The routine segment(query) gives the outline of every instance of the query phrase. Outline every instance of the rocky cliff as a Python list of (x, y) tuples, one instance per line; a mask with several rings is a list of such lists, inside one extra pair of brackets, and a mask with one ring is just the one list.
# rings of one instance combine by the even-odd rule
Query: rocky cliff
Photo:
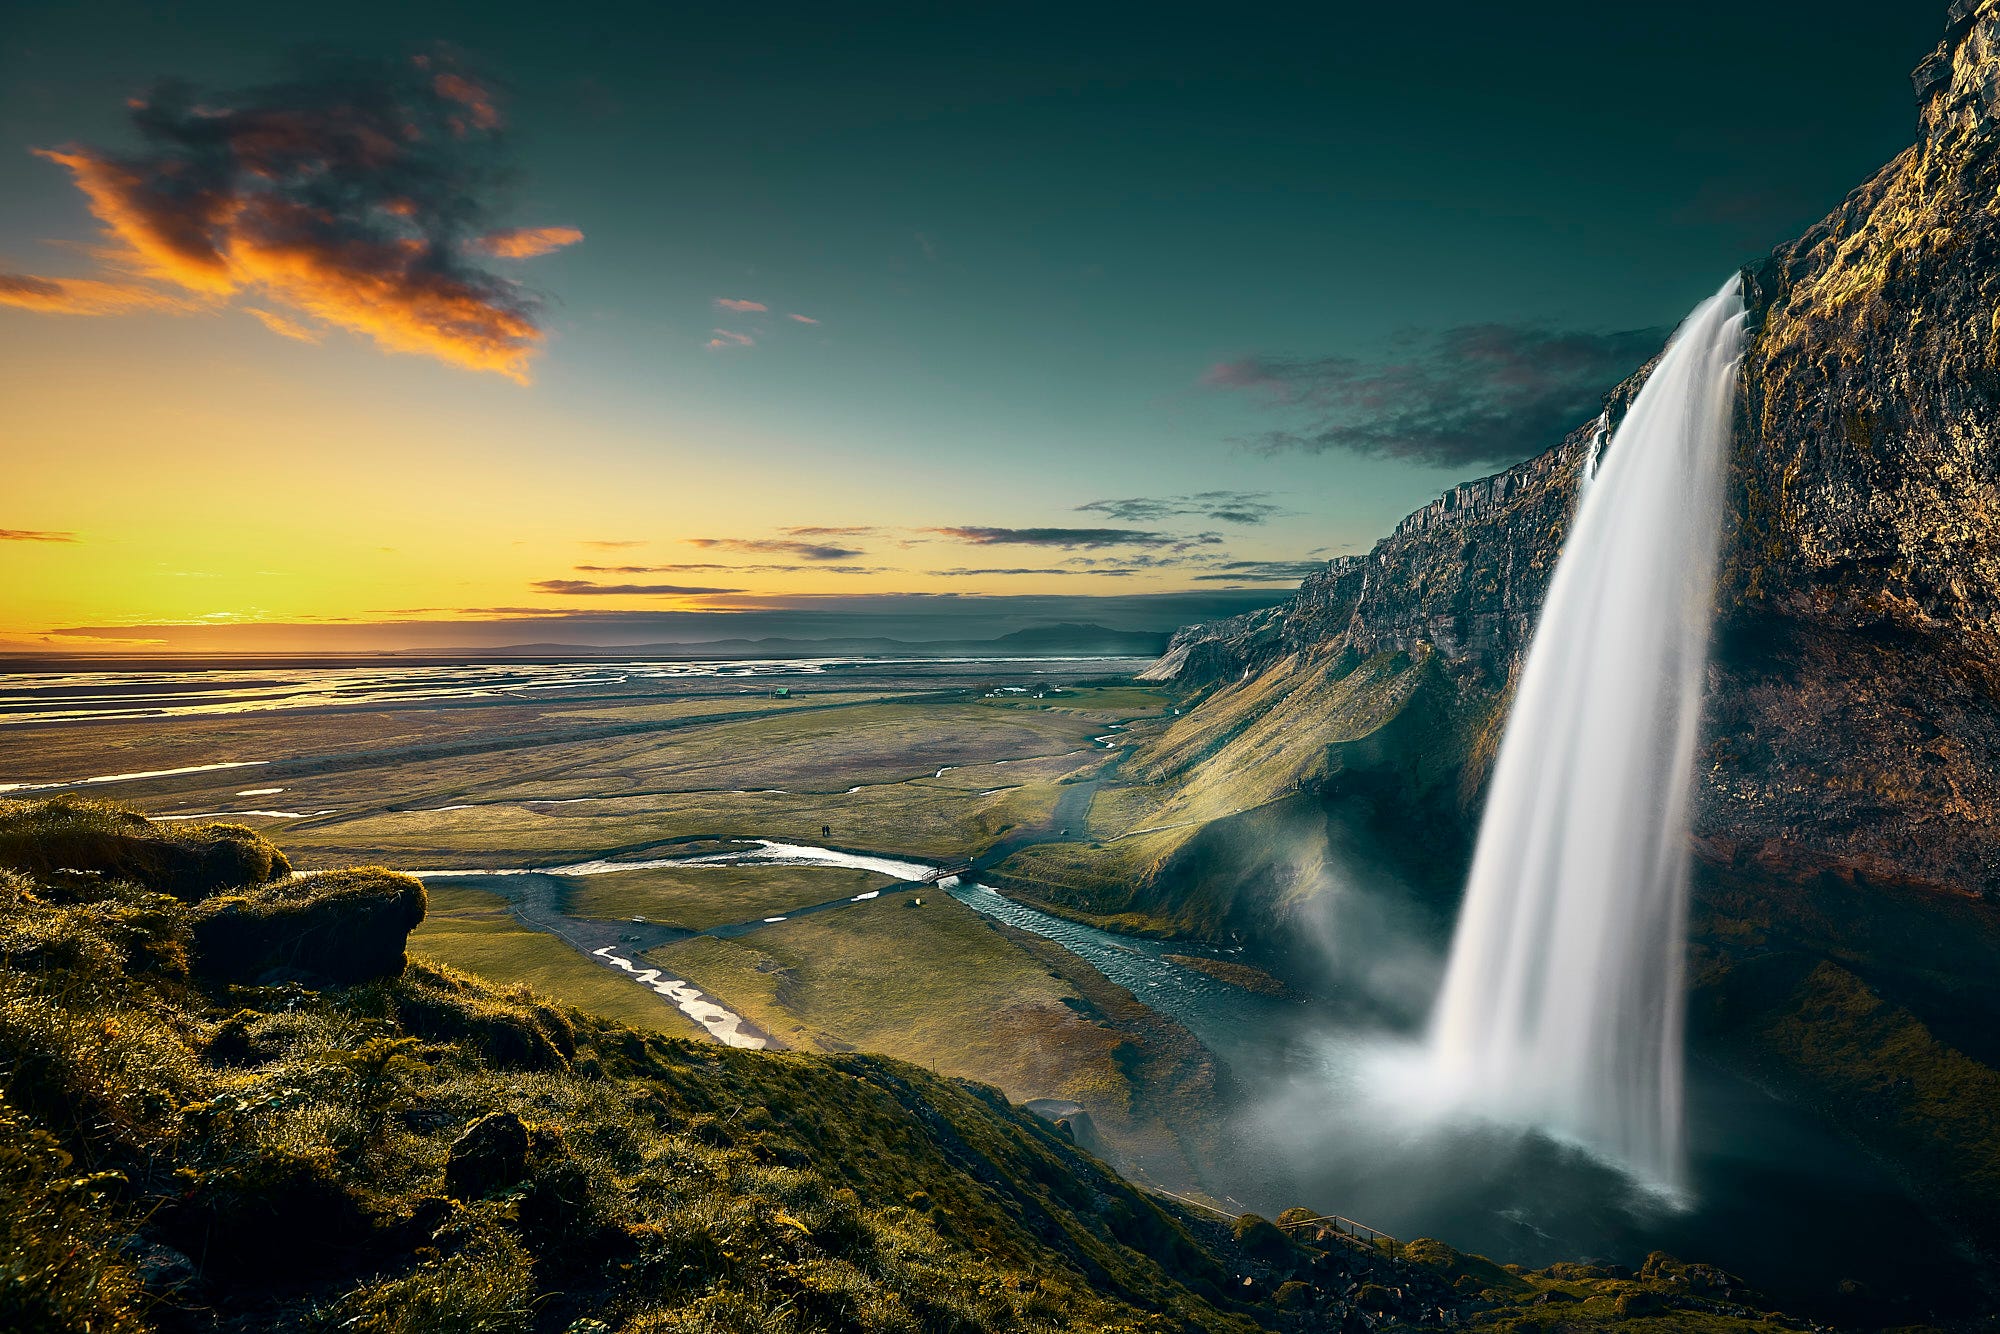
[[(1917, 72), (1920, 140), (1809, 232), (1745, 272), (1753, 331), (1743, 374), (1711, 714), (1713, 740), (1698, 823), (1703, 836), (1737, 842), (1792, 841), (1966, 895), (2000, 891), (2000, 765), (2000, 480), (2000, 63), (2000, 8), (1991, 0), (1958, 0), (1943, 45)], [(1247, 677), (1358, 663), (1384, 653), (1430, 654), (1461, 693), (1499, 697), (1524, 651), (1590, 458), (1609, 426), (1611, 438), (1650, 366), (1609, 393), (1603, 420), (1583, 423), (1543, 455), (1455, 489), (1409, 516), (1367, 555), (1333, 561), (1282, 607), (1180, 632), (1151, 678), (1224, 694)]]
[[(1917, 141), (1819, 224), (1744, 272), (1751, 332), (1743, 367), (1695, 829), (1698, 845), (1695, 972), (1704, 1040), (1734, 1051), (1774, 1085), (1793, 1087), (1930, 1181), (1948, 1206), (2000, 1238), (2000, 1114), (1966, 1109), (1969, 1088), (1999, 1088), (2000, 832), (2000, 102), (2000, 0), (1957, 0), (1942, 45), (1916, 72)], [(1333, 561), (1285, 605), (1227, 623), (1183, 629), (1151, 673), (1200, 703), (1137, 752), (1127, 770), (1177, 793), (1162, 806), (1191, 820), (1129, 873), (1139, 886), (1120, 907), (1207, 929), (1278, 928), (1312, 890), (1242, 838), (1222, 857), (1222, 826), (1277, 807), (1344, 818), (1360, 806), (1394, 845), (1428, 857), (1439, 910), (1449, 909), (1505, 714), (1505, 703), (1603, 427), (1611, 439), (1649, 367), (1610, 392), (1605, 411), (1536, 458), (1452, 491), (1407, 518), (1365, 556)], [(1906, 1034), (1904, 1053), (1885, 1065), (1865, 1032)], [(1187, 797), (1226, 790), (1228, 804)]]

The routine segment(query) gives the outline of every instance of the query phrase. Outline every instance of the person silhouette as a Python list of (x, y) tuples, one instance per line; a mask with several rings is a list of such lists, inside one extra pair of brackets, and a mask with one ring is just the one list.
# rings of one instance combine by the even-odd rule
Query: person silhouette
[(823, 838), (830, 838), (830, 825), (822, 825), (822, 834)]

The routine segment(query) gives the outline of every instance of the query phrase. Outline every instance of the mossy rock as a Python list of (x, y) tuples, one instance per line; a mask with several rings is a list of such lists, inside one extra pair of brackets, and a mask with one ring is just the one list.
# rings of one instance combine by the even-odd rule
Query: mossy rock
[[(575, 1032), (569, 1020), (556, 1008), (538, 1000), (514, 1004), (500, 1003), (466, 976), (429, 962), (420, 962), (408, 969), (392, 993), (393, 1005), (403, 1026), (412, 1034), (431, 1041), (470, 1045), (484, 1062), (500, 1069), (547, 1071), (567, 1068), (578, 1051)], [(643, 1052), (643, 1038), (634, 1033), (630, 1040)]]
[(401, 974), (409, 932), (424, 918), (425, 896), (421, 881), (401, 873), (373, 867), (310, 874), (244, 895), (210, 900), (202, 905), (192, 925), (197, 968), (207, 976), (246, 983), (278, 977), (348, 985)]
[(1231, 1224), (1232, 1235), (1246, 1253), (1255, 1258), (1269, 1263), (1280, 1264), (1295, 1258), (1297, 1253), (1295, 1243), (1284, 1231), (1267, 1219), (1251, 1212), (1236, 1217)]
[(220, 893), (250, 889), (289, 875), (292, 867), (283, 853), (254, 829), (226, 823), (190, 823), (167, 828), (113, 804), (69, 796), (37, 802), (0, 802), (0, 864), (48, 878), (58, 871), (78, 871), (102, 878), (128, 881), (192, 903)]

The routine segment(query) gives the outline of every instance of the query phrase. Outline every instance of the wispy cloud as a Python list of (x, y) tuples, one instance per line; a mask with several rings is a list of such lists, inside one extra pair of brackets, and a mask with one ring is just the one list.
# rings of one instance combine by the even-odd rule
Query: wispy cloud
[(45, 543), (76, 543), (79, 539), (73, 532), (0, 528), (0, 541), (40, 542)]
[(278, 84), (235, 94), (200, 95), (189, 85), (166, 82), (132, 104), (132, 120), (144, 147), (127, 155), (75, 144), (36, 153), (68, 171), (110, 240), (106, 259), (118, 272), (103, 279), (15, 278), (8, 303), (67, 313), (106, 314), (192, 301), (214, 307), (246, 294), (299, 316), (367, 336), (388, 351), (421, 354), (526, 382), (528, 362), (544, 339), (537, 300), (517, 283), (487, 271), (478, 261), (512, 248), (517, 258), (575, 229), (488, 233), (481, 226), (505, 173), (496, 136), (502, 118), (488, 89), (441, 58), (425, 56), (413, 61), (322, 63)]
[(1458, 328), (1431, 335), (1406, 335), (1387, 358), (1254, 356), (1213, 366), (1201, 378), (1206, 387), (1248, 393), (1291, 419), (1286, 426), (1254, 434), (1240, 442), (1264, 453), (1333, 451), (1402, 459), (1449, 468), (1510, 463), (1545, 449), (1597, 410), (1602, 396), (1659, 350), (1667, 331), (1573, 332), (1492, 324)]
[(626, 549), (646, 545), (646, 541), (634, 539), (588, 539), (582, 541), (580, 545), (601, 549)]
[(605, 584), (586, 580), (548, 579), (534, 582), (531, 587), (540, 593), (560, 595), (595, 596), (664, 595), (691, 596), (741, 593), (743, 589), (735, 588), (665, 584)]
[(578, 565), (573, 568), (579, 573), (632, 575), (637, 574), (707, 572), (728, 572), (733, 574), (813, 572), (839, 574), (875, 574), (884, 572), (882, 567), (854, 565), (798, 562), (756, 563), (687, 563), (639, 566)]
[(766, 554), (787, 555), (813, 562), (838, 561), (864, 554), (862, 549), (788, 539), (693, 538), (685, 539), (688, 544), (703, 548)]
[(539, 257), (582, 241), (585, 236), (580, 229), (569, 226), (545, 226), (507, 229), (487, 234), (473, 243), (476, 248), (497, 258), (524, 259)]
[(754, 346), (755, 340), (752, 336), (719, 328), (712, 329), (712, 335), (705, 345), (712, 349), (722, 349)]
[(1107, 527), (1103, 528), (948, 526), (923, 530), (937, 535), (978, 546), (1011, 545), (1045, 547), (1071, 550), (1123, 547), (1186, 549), (1190, 547), (1218, 544), (1222, 539), (1218, 533), (1201, 533), (1186, 535), (1146, 529)]
[(802, 314), (794, 312), (787, 314), (786, 319), (808, 325), (816, 325), (820, 323), (819, 319)]
[(782, 531), (794, 537), (827, 537), (836, 536), (853, 537), (871, 535), (880, 531), (879, 527), (872, 525), (806, 525), (783, 527)]
[(321, 333), (281, 314), (259, 308), (251, 307), (246, 310), (268, 329), (282, 337), (315, 345), (321, 341)]
[(980, 568), (955, 567), (927, 571), (931, 576), (946, 577), (1049, 575), (1076, 575), (1080, 571), (1060, 567), (1050, 568)]
[(184, 312), (200, 308), (195, 304), (137, 282), (90, 279), (53, 279), (20, 274), (0, 273), (0, 304), (43, 313), (97, 316), (149, 311)]
[(715, 308), (740, 313), (760, 313), (769, 311), (768, 305), (753, 300), (737, 298), (717, 297), (711, 302)]
[(1149, 522), (1178, 517), (1196, 516), (1236, 525), (1257, 525), (1291, 512), (1269, 499), (1271, 492), (1215, 490), (1169, 497), (1139, 497), (1093, 501), (1076, 507), (1077, 512), (1099, 513), (1123, 521)]

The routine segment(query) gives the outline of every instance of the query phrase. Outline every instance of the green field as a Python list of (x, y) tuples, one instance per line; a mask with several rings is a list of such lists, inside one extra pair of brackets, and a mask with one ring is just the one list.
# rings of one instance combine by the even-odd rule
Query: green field
[(519, 925), (499, 896), (469, 887), (429, 887), (427, 919), (410, 935), (410, 952), (501, 983), (516, 983), (617, 1021), (679, 1037), (700, 1032), (666, 1000), (589, 961), (563, 941)]
[(698, 930), (763, 918), (882, 887), (886, 879), (875, 873), (839, 868), (705, 866), (688, 868), (661, 868), (590, 877), (574, 881), (567, 908), (572, 916), (613, 919), (642, 916), (653, 922)]
[(732, 1007), (791, 1047), (824, 1052), (883, 1051), (951, 1075), (997, 1086), (1014, 1102), (1053, 1097), (1083, 1104), (1106, 1137), (1131, 1158), (1177, 1177), (1187, 1172), (1182, 1137), (1202, 1134), (1196, 1112), (1213, 1088), (1214, 1064), (1192, 1040), (1050, 942), (1005, 928), (940, 892), (925, 889), (772, 926), (736, 939), (697, 937), (659, 949), (650, 957), (703, 989), (728, 998)]

